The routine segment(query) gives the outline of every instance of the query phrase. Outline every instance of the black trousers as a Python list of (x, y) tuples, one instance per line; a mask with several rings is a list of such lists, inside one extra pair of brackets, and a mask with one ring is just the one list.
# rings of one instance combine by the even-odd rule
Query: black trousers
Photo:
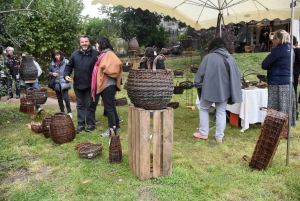
[(91, 96), (91, 91), (90, 89), (82, 90), (74, 89), (76, 97), (76, 102), (78, 127), (85, 126), (85, 124), (91, 125), (94, 126), (95, 124), (95, 112)]
[(65, 107), (63, 101), (65, 101), (66, 108), (68, 113), (71, 113), (72, 112), (69, 99), (68, 92), (70, 90), (66, 89), (61, 91), (56, 91), (56, 94), (58, 102), (60, 109), (61, 112), (64, 112)]
[(115, 105), (114, 107), (114, 103), (115, 95), (117, 90), (117, 86), (116, 85), (112, 85), (107, 87), (101, 92), (101, 96), (103, 101), (105, 113), (107, 114), (108, 120), (108, 126), (109, 128), (113, 128), (113, 126), (116, 126), (116, 128), (120, 128), (119, 122), (119, 118), (117, 112)]

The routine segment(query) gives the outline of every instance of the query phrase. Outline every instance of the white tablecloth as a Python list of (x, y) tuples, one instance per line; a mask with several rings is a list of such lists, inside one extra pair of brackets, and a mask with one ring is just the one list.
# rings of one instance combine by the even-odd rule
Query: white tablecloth
[[(249, 128), (249, 124), (260, 123), (264, 121), (266, 114), (266, 112), (259, 109), (261, 107), (267, 107), (268, 97), (268, 91), (267, 89), (263, 89), (255, 88), (256, 89), (246, 90), (242, 89), (243, 102), (241, 103), (236, 103), (232, 105), (227, 105), (226, 111), (227, 110), (233, 113), (238, 114), (241, 119), (241, 125), (242, 127), (241, 132), (243, 132)], [(199, 110), (200, 106), (200, 103), (198, 97), (196, 99), (196, 104)]]

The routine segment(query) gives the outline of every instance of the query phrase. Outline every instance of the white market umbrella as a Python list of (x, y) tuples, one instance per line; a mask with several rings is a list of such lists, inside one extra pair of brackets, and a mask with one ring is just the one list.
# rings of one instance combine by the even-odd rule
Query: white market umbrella
[[(99, 3), (103, 5), (110, 4), (114, 6), (121, 5), (125, 7), (141, 8), (143, 10), (147, 9), (151, 12), (161, 13), (164, 15), (168, 15), (177, 19), (189, 25), (197, 30), (210, 28), (217, 25), (217, 18), (219, 13), (223, 14), (224, 24), (246, 22), (250, 22), (251, 20), (260, 21), (264, 19), (272, 20), (277, 19), (285, 20), (290, 18), (291, 16), (290, 0), (93, 0), (91, 4), (95, 5)], [(298, 5), (294, 10), (294, 15), (295, 19), (300, 19), (300, 8)]]

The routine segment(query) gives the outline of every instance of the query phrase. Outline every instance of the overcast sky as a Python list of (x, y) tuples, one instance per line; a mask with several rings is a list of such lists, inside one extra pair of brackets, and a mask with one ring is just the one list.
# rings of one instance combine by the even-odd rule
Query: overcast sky
[(100, 14), (97, 9), (100, 5), (100, 4), (95, 5), (91, 5), (92, 0), (84, 0), (83, 3), (84, 1), (84, 5), (85, 7), (82, 13), (82, 15), (89, 15), (91, 17), (99, 17), (100, 15)]

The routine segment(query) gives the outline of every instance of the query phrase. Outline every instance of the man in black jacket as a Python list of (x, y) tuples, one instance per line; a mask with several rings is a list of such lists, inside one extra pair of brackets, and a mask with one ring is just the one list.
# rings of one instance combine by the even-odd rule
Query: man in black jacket
[[(86, 35), (79, 36), (79, 42), (80, 48), (72, 53), (71, 58), (70, 56), (69, 62), (66, 66), (64, 73), (65, 80), (69, 82), (73, 82), (74, 89), (76, 97), (77, 118), (78, 124), (77, 133), (81, 133), (84, 130), (88, 132), (92, 132), (95, 128), (95, 111), (93, 107), (93, 104), (91, 96), (91, 82), (94, 65), (97, 61), (98, 51), (92, 49), (90, 38)], [(74, 75), (74, 80), (69, 76), (72, 74), (73, 68), (75, 72)], [(86, 123), (88, 126), (85, 130), (85, 125)]]
[(17, 66), (18, 62), (15, 56), (14, 55), (14, 48), (9, 46), (6, 48), (7, 54), (7, 61), (6, 66), (8, 67), (10, 74), (11, 78), (10, 76), (7, 80), (8, 94), (8, 100), (12, 98), (13, 98), (12, 85), (13, 79), (15, 80), (16, 94), (16, 99), (19, 99), (20, 97), (19, 80), (19, 66)]

